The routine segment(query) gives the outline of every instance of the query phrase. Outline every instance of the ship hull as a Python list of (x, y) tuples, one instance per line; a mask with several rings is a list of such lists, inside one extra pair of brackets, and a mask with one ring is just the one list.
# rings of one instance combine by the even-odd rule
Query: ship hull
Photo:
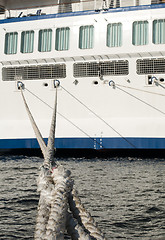
[[(165, 106), (164, 102), (165, 92), (165, 71), (157, 67), (157, 72), (150, 72), (149, 66), (143, 73), (144, 66), (148, 60), (151, 68), (151, 62), (163, 63), (165, 57), (164, 44), (153, 44), (151, 35), (146, 46), (134, 46), (131, 40), (133, 23), (141, 20), (142, 16), (149, 24), (149, 32), (152, 31), (153, 21), (159, 17), (161, 19), (165, 18), (164, 11), (164, 3), (160, 7), (155, 6), (125, 8), (100, 12), (89, 11), (85, 12), (40, 16), (1, 20), (0, 24), (1, 40), (1, 51), (2, 55), (1, 64), (0, 95), (0, 149), (12, 149), (39, 148), (25, 108), (19, 87), (19, 83), (23, 84), (23, 91), (30, 110), (42, 134), (43, 138), (47, 141), (55, 95), (55, 81), (59, 82), (57, 93), (58, 103), (55, 148), (60, 149), (95, 149), (99, 150), (106, 149), (165, 149)], [(54, 46), (50, 52), (39, 52), (37, 43), (40, 29), (53, 29), (52, 42), (55, 41), (56, 28), (62, 28), (66, 26), (70, 31), (70, 43), (68, 51), (57, 51)], [(34, 52), (23, 54), (18, 47), (18, 53), (13, 55), (4, 53), (4, 44), (6, 33), (13, 31), (18, 31), (18, 39), (22, 37), (20, 32), (33, 30), (35, 34)], [(106, 46), (107, 25), (116, 20), (123, 24), (123, 38), (121, 47), (110, 47)], [(85, 20), (85, 25), (93, 25), (95, 36), (93, 48), (89, 49), (80, 49), (78, 40), (80, 27)], [(43, 66), (53, 70), (55, 64), (59, 72), (65, 64), (66, 72), (61, 76), (53, 76), (43, 77), (25, 77), (25, 72), (39, 69), (43, 71)], [(111, 65), (116, 66), (118, 72), (108, 73), (109, 69)], [(8, 77), (10, 72), (15, 75), (14, 71), (20, 74)], [(85, 71), (83, 65), (90, 70), (83, 75)], [(100, 65), (104, 70), (105, 75), (100, 70)], [(94, 72), (97, 67), (98, 75)], [(78, 70), (81, 66), (82, 74)], [(18, 45), (22, 43), (20, 39)]]

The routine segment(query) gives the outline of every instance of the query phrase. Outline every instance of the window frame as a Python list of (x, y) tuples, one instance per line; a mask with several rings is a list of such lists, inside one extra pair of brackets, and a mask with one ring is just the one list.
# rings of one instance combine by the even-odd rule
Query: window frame
[[(123, 24), (120, 22), (116, 23), (109, 23), (107, 26), (106, 41), (106, 46), (111, 48), (112, 47), (120, 47), (122, 46), (123, 38)], [(114, 35), (114, 29), (113, 29), (116, 25), (117, 27), (117, 31)], [(112, 29), (112, 33), (107, 33), (111, 30), (109, 29), (111, 25)], [(117, 41), (114, 40), (114, 36), (117, 35)], [(118, 44), (115, 44), (116, 43)]]
[[(159, 44), (165, 44), (165, 19), (155, 19), (154, 21), (153, 19), (152, 28), (153, 33), (152, 36), (152, 43), (156, 45)], [(154, 34), (155, 30), (154, 32), (154, 26), (156, 28), (154, 24), (157, 20), (157, 23), (159, 21), (163, 21), (164, 28), (163, 33), (161, 33), (159, 32), (159, 36), (156, 35), (158, 34)], [(160, 31), (160, 25), (159, 27), (159, 31)], [(158, 41), (158, 42), (155, 41), (159, 40)], [(161, 42), (162, 41), (164, 42)]]
[[(52, 36), (53, 30), (50, 28), (46, 28), (44, 29), (40, 29), (38, 33), (38, 51), (41, 52), (51, 52), (52, 50)], [(42, 34), (44, 34), (44, 32), (46, 32), (47, 30), (47, 34), (50, 33), (51, 33), (49, 37), (48, 35), (48, 40), (49, 40), (46, 44), (45, 46), (46, 39), (44, 38), (47, 38), (43, 35), (43, 37)], [(43, 48), (43, 44), (45, 45)], [(49, 38), (50, 36), (50, 40)]]
[[(148, 20), (142, 20), (138, 21), (134, 21), (132, 24), (132, 44), (135, 46), (141, 46), (148, 45), (149, 43), (149, 24)], [(138, 27), (136, 31), (135, 26), (136, 28), (135, 24), (138, 23), (139, 25), (139, 29)], [(136, 33), (141, 32), (142, 32), (142, 37)], [(143, 25), (143, 27), (140, 26), (141, 22)], [(137, 35), (138, 37), (138, 38), (136, 37)], [(146, 25), (143, 24), (145, 23)]]
[[(83, 50), (88, 49), (93, 49), (94, 47), (94, 25), (82, 25), (84, 26), (80, 26), (79, 29), (79, 49)], [(88, 29), (86, 30), (91, 31), (92, 28), (92, 33), (93, 34), (89, 33), (89, 37), (87, 36), (87, 32), (84, 33), (85, 36), (83, 37), (87, 39), (83, 42), (81, 35), (82, 32), (85, 28), (85, 32), (86, 31), (85, 27), (86, 29), (88, 26)]]
[[(55, 50), (58, 51), (65, 51), (69, 50), (70, 44), (70, 27), (57, 27), (55, 33), (56, 31), (55, 42)], [(66, 42), (66, 37), (64, 40), (62, 45), (61, 42), (64, 35), (61, 34), (61, 32), (57, 32), (60, 30), (67, 30), (65, 31), (69, 30), (67, 31), (69, 32), (64, 34), (68, 34), (67, 37), (68, 38)], [(60, 44), (58, 43), (60, 42)], [(59, 40), (60, 38), (60, 41)], [(63, 47), (64, 46), (66, 47)]]
[[(22, 31), (21, 34), (21, 43), (20, 52), (23, 53), (33, 53), (34, 49), (34, 38), (35, 34), (34, 30), (24, 30), (26, 31)], [(23, 38), (25, 37), (26, 38), (25, 34), (24, 36), (23, 37), (24, 32), (26, 34), (27, 33), (29, 32), (29, 33), (33, 35), (29, 37), (31, 38), (30, 41), (30, 45), (32, 45), (27, 47), (29, 48), (23, 46), (24, 40)], [(26, 50), (24, 52), (24, 48), (27, 49), (30, 49), (30, 51), (26, 51)], [(25, 44), (27, 44), (26, 41)]]
[[(4, 52), (6, 55), (10, 55), (17, 54), (18, 46), (18, 32), (14, 31), (15, 32), (7, 32), (5, 35), (5, 39)], [(14, 42), (12, 39), (13, 42), (12, 43), (8, 43), (12, 40), (10, 38), (13, 34), (14, 38)], [(11, 46), (12, 44), (12, 48)]]

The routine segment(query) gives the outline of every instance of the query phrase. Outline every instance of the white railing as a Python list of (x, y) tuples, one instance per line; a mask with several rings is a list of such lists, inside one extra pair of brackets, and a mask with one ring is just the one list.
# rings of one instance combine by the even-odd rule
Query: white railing
[(43, 5), (40, 7), (37, 6), (32, 8), (28, 7), (29, 8), (25, 7), (25, 9), (17, 9), (7, 10), (6, 9), (5, 14), (0, 14), (0, 18), (20, 17), (41, 15), (46, 14), (50, 14), (66, 12), (84, 11), (89, 10), (94, 10), (105, 9), (123, 7), (134, 6), (145, 5), (156, 4), (165, 3), (165, 0), (60, 0), (56, 3), (52, 5)]

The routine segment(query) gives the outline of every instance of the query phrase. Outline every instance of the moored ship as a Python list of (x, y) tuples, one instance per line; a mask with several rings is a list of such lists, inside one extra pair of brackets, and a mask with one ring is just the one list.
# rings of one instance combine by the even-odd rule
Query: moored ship
[(55, 148), (60, 149), (165, 149), (165, 106), (164, 102), (165, 90), (165, 1), (148, 0), (82, 1), (61, 0), (57, 2), (52, 0), (46, 1), (5, 0), (0, 2), (0, 30), (1, 38), (0, 50), (1, 54), (0, 83), (0, 149), (39, 148), (25, 109), (20, 92), (20, 85), (23, 86), (23, 90), (30, 109), (46, 141), (47, 140), (55, 93), (55, 89), (58, 88), (58, 107)]

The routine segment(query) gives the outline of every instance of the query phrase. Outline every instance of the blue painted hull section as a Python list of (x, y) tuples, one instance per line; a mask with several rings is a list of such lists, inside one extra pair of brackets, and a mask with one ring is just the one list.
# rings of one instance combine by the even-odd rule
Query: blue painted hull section
[[(165, 138), (127, 138), (126, 137), (127, 141), (121, 138), (98, 138), (94, 139), (86, 138), (57, 138), (55, 141), (55, 147), (60, 149), (134, 149), (133, 145), (137, 149), (165, 149)], [(33, 148), (40, 148), (36, 139), (0, 139), (0, 149), (4, 149)], [(130, 142), (133, 146), (129, 145)], [(45, 142), (47, 142), (47, 139), (45, 139)]]

